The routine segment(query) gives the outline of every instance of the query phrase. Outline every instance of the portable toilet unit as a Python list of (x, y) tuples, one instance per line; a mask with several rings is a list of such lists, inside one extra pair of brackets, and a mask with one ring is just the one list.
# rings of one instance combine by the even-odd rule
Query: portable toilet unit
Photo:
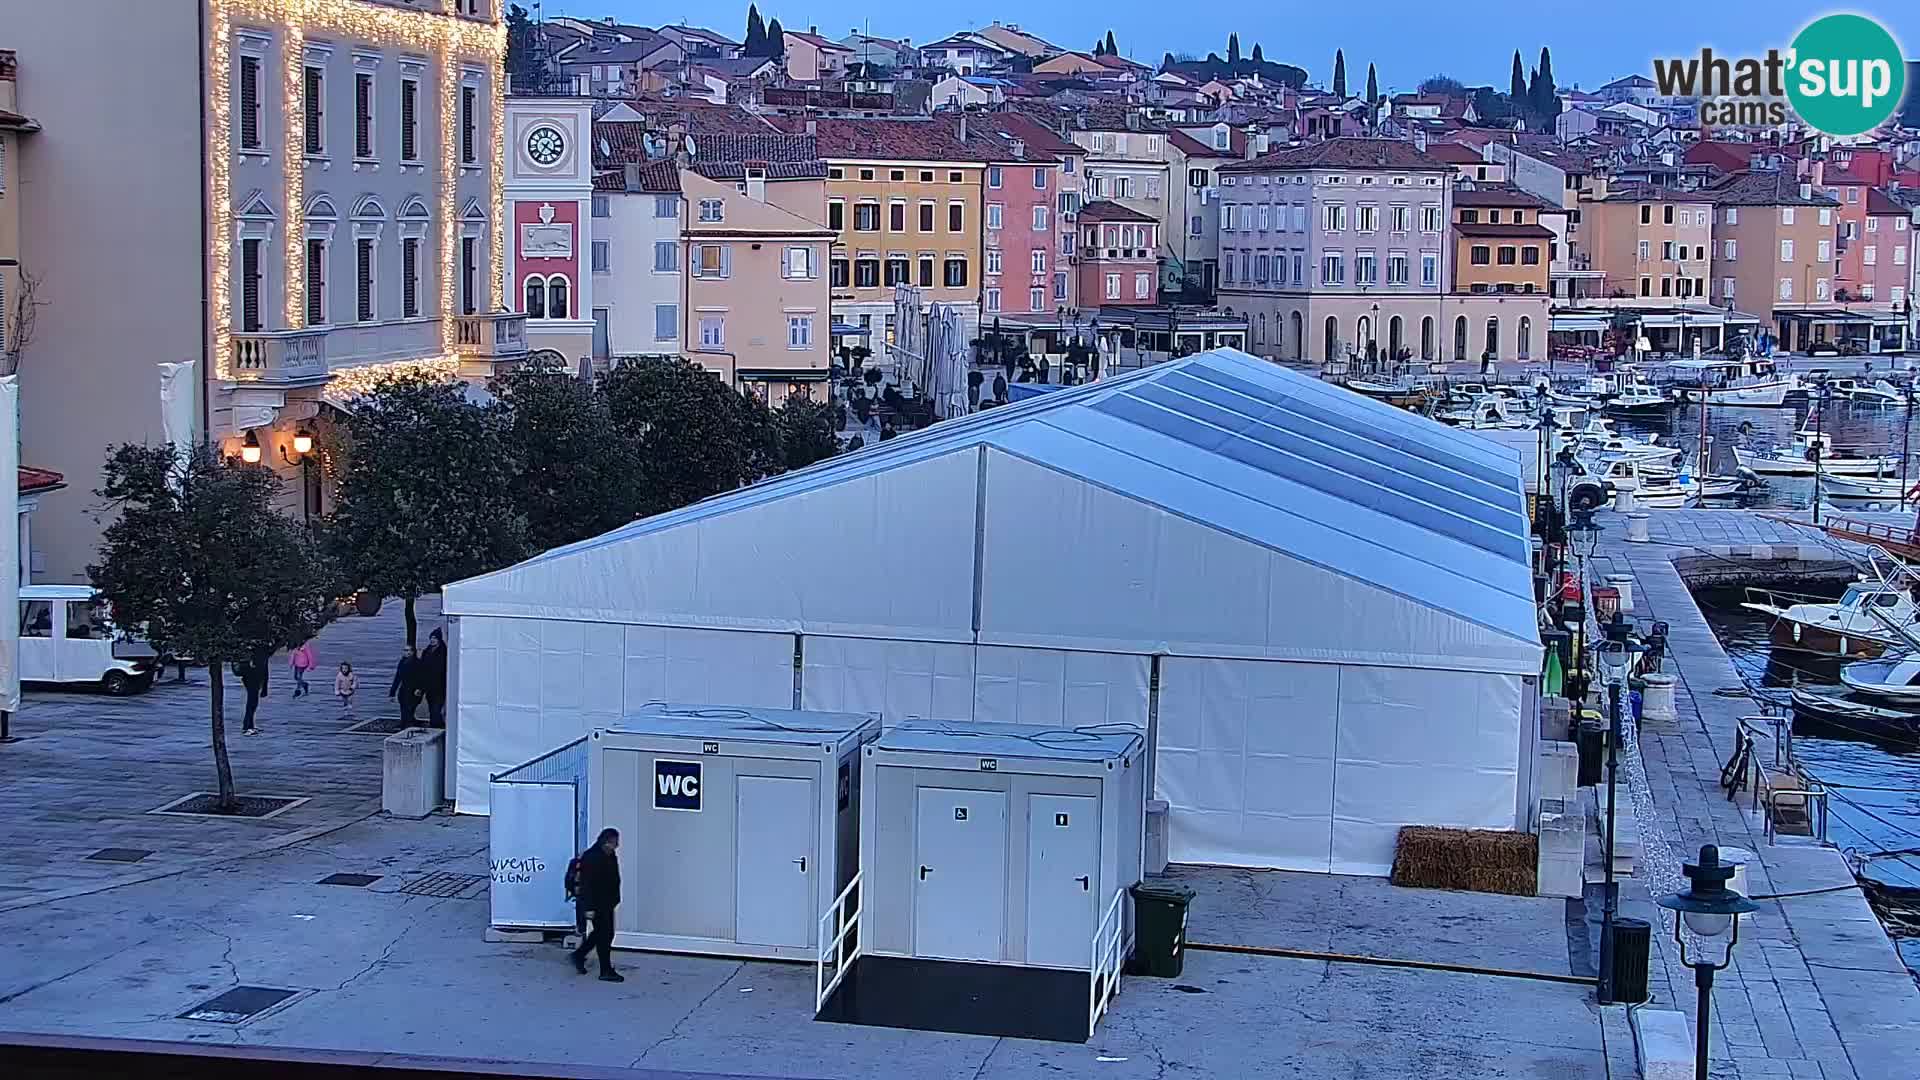
[(623, 889), (615, 926), (615, 947), (759, 958), (815, 960), (818, 917), (857, 872), (860, 767), (858, 749), (880, 733), (879, 715), (653, 703), (609, 729), (590, 734), (588, 840), (607, 827), (619, 830)]
[[(1076, 730), (992, 723), (965, 724), (915, 720), (888, 728), (862, 751), (861, 869), (854, 954), (822, 955), (821, 1018), (903, 1027), (1076, 1041), (1087, 1039), (1133, 945), (1129, 888), (1141, 879), (1146, 788), (1143, 738), (1137, 732), (1109, 727)], [(837, 912), (829, 912), (822, 935), (831, 938)]]

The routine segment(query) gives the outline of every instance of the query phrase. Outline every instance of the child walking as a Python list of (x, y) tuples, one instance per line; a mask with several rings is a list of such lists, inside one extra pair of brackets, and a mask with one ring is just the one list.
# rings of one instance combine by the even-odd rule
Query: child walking
[(350, 663), (342, 661), (335, 679), (335, 691), (349, 716), (353, 716), (353, 700), (357, 687), (357, 678)]
[(316, 667), (316, 660), (311, 640), (303, 643), (292, 651), (290, 658), (290, 664), (295, 684), (293, 695), (296, 698), (312, 691), (305, 675)]

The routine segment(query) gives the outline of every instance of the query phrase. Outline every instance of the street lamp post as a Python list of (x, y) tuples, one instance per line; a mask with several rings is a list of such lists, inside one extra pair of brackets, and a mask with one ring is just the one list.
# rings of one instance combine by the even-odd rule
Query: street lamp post
[[(1739, 916), (1758, 910), (1758, 905), (1728, 886), (1736, 868), (1720, 864), (1717, 846), (1703, 845), (1698, 862), (1684, 864), (1682, 872), (1689, 882), (1687, 890), (1658, 900), (1660, 906), (1676, 912), (1674, 937), (1679, 947), (1682, 964), (1693, 968), (1697, 979), (1695, 1080), (1709, 1080), (1709, 1033), (1711, 992), (1715, 973), (1730, 966), (1733, 949), (1737, 945)], [(1718, 964), (1706, 957), (1689, 958), (1686, 937), (1688, 930), (1704, 942), (1714, 941), (1727, 934), (1732, 931)]]
[(301, 471), (301, 487), (300, 494), (304, 523), (311, 525), (313, 510), (311, 491), (310, 469), (314, 440), (309, 430), (303, 426), (296, 429), (292, 439), (293, 452), (291, 457), (284, 446), (278, 450), (283, 461), (290, 465), (299, 467)]
[(1604, 899), (1598, 980), (1598, 999), (1603, 1005), (1615, 1002), (1612, 965), (1619, 891), (1615, 875), (1616, 803), (1619, 746), (1622, 740), (1622, 700), (1632, 653), (1629, 637), (1630, 625), (1618, 608), (1619, 601), (1616, 595), (1610, 612), (1602, 612), (1596, 599), (1595, 610), (1607, 637), (1597, 650), (1597, 659), (1608, 689), (1609, 709), (1606, 816), (1604, 842)]

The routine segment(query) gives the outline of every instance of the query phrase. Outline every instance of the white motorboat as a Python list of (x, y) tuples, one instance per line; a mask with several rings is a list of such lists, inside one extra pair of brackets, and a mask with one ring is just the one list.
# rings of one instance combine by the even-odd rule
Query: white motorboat
[(1813, 476), (1816, 471), (1833, 476), (1882, 476), (1898, 470), (1901, 459), (1896, 455), (1861, 457), (1820, 455), (1817, 467), (1810, 447), (1797, 446), (1764, 451), (1733, 448), (1733, 454), (1740, 467), (1765, 475), (1784, 475)]
[(1842, 683), (1855, 693), (1868, 697), (1899, 702), (1920, 702), (1920, 656), (1910, 655), (1850, 663), (1841, 667), (1839, 674)]
[(1891, 586), (1862, 581), (1851, 584), (1837, 602), (1749, 588), (1742, 607), (1774, 617), (1769, 639), (1777, 647), (1834, 656), (1876, 658), (1890, 647), (1905, 647), (1906, 639), (1888, 625), (1888, 621), (1904, 626), (1914, 624), (1920, 615), (1908, 593)]
[[(1581, 473), (1571, 486), (1576, 490), (1585, 487), (1595, 490), (1583, 500), (1594, 507), (1617, 505), (1617, 492), (1632, 489), (1637, 506), (1650, 509), (1680, 508), (1699, 497), (1703, 485), (1686, 475), (1676, 475), (1670, 468), (1628, 457), (1615, 458), (1589, 458), (1579, 461)], [(1607, 494), (1609, 487), (1615, 494)]]
[(1906, 397), (1884, 379), (1871, 384), (1852, 378), (1833, 378), (1824, 382), (1825, 389), (1833, 398), (1855, 404), (1882, 406), (1906, 405)]
[(1654, 442), (1656, 435), (1644, 441), (1625, 437), (1615, 437), (1598, 443), (1581, 445), (1581, 452), (1604, 457), (1617, 457), (1630, 458), (1643, 462), (1668, 462), (1678, 457), (1682, 452), (1681, 448), (1659, 446)]
[(1724, 498), (1735, 497), (1766, 485), (1755, 473), (1744, 476), (1707, 476), (1699, 479), (1701, 498)]
[(1912, 488), (1918, 486), (1898, 477), (1823, 475), (1821, 482), (1822, 491), (1825, 496), (1836, 499), (1867, 500), (1891, 503), (1901, 502), (1903, 493), (1911, 500), (1913, 496)]
[(1442, 413), (1437, 418), (1442, 421), (1471, 429), (1503, 429), (1514, 430), (1532, 428), (1536, 422), (1527, 416), (1515, 416), (1509, 409), (1508, 398), (1495, 394), (1487, 394), (1477, 399), (1465, 409), (1457, 409)]
[(1795, 383), (1794, 378), (1779, 373), (1770, 359), (1750, 357), (1742, 360), (1701, 358), (1675, 361), (1668, 366), (1674, 374), (1672, 386), (1675, 398), (1683, 402), (1698, 402), (1704, 397), (1708, 404), (1741, 407), (1782, 407)]

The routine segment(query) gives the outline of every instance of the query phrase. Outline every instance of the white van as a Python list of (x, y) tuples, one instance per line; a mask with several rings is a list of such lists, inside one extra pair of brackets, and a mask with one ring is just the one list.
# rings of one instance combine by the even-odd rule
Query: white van
[(155, 673), (151, 648), (124, 638), (111, 623), (106, 605), (93, 588), (86, 585), (28, 585), (19, 589), (20, 610), (18, 664), (21, 682), (91, 684), (115, 696), (143, 692), (151, 687)]

